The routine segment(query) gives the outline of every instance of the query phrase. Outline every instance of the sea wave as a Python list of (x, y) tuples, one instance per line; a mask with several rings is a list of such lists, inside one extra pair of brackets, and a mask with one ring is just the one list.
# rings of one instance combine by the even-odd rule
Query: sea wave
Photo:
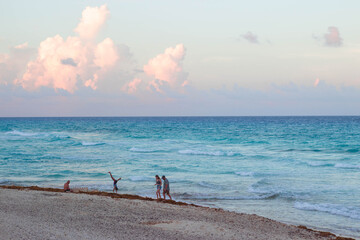
[(141, 148), (133, 147), (128, 150), (132, 152), (147, 153), (162, 152), (164, 152), (164, 150), (156, 149), (147, 149)]
[(323, 162), (319, 161), (309, 161), (311, 162), (306, 162), (307, 165), (315, 167), (331, 167), (335, 165), (332, 163)]
[(244, 196), (218, 196), (214, 195), (198, 194), (194, 194), (184, 193), (182, 194), (174, 194), (176, 197), (187, 200), (260, 200), (273, 199), (277, 197), (279, 195), (275, 193), (271, 194), (264, 194)]
[(223, 187), (218, 185), (217, 185), (210, 183), (209, 183), (205, 181), (202, 181), (197, 184), (200, 185), (202, 187), (212, 189), (220, 189)]
[(253, 172), (235, 172), (236, 175), (245, 176), (253, 176), (256, 174)]
[(294, 207), (297, 209), (309, 211), (316, 211), (329, 213), (333, 215), (337, 215), (346, 217), (354, 219), (360, 220), (360, 207), (348, 206), (342, 206), (344, 205), (325, 203), (317, 204), (305, 202), (295, 202)]
[(312, 193), (301, 191), (293, 191), (289, 189), (284, 189), (278, 186), (275, 186), (270, 183), (267, 178), (263, 178), (255, 183), (248, 187), (248, 192), (256, 194), (265, 195), (275, 195), (280, 198), (287, 200), (294, 201), (292, 200), (308, 199), (311, 194)]
[(64, 140), (72, 138), (67, 134), (62, 132), (28, 132), (16, 130), (13, 130), (5, 133), (6, 135), (22, 137), (27, 138), (44, 138), (49, 140), (50, 141)]
[(352, 148), (354, 149), (350, 149), (346, 150), (346, 152), (351, 153), (358, 153), (360, 150), (359, 148)]
[(81, 145), (86, 146), (93, 146), (104, 145), (107, 143), (101, 142), (81, 142)]
[(25, 137), (29, 137), (41, 135), (41, 133), (35, 132), (24, 132), (16, 130), (12, 130), (12, 131), (7, 132), (4, 134), (11, 135), (16, 135)]
[(239, 153), (234, 152), (230, 151), (228, 152), (218, 151), (204, 151), (196, 150), (186, 149), (184, 150), (179, 150), (178, 153), (186, 155), (199, 155), (216, 156), (236, 156), (241, 154)]
[(12, 181), (8, 179), (0, 179), (0, 185), (4, 185), (12, 183)]
[(334, 167), (339, 168), (354, 169), (360, 169), (360, 165), (350, 164), (342, 163), (338, 163), (334, 165), (336, 166)]
[(127, 178), (129, 179), (129, 180), (134, 182), (138, 182), (153, 181), (151, 180), (155, 181), (155, 178), (152, 178), (148, 176), (131, 176)]

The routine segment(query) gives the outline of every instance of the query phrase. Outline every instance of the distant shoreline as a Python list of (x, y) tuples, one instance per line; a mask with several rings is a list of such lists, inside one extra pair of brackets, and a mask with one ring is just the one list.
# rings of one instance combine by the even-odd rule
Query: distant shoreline
[[(165, 211), (170, 207), (170, 217), (172, 210), (175, 214), (178, 211), (182, 212), (184, 206), (199, 209), (193, 211), (199, 211), (197, 215), (210, 212), (214, 212), (215, 223), (206, 222), (202, 223), (204, 228), (210, 224), (222, 224), (224, 219), (223, 218), (216, 220), (217, 215), (222, 215), (226, 218), (231, 216), (235, 218), (234, 227), (235, 229), (241, 227), (237, 225), (237, 221), (242, 222), (244, 218), (250, 218), (245, 220), (245, 222), (251, 219), (256, 219), (253, 221), (264, 223), (264, 225), (255, 227), (261, 232), (260, 237), (265, 232), (269, 231), (267, 223), (271, 224), (270, 230), (281, 228), (285, 228), (281, 231), (281, 237), (284, 233), (287, 237), (282, 238), (274, 233), (274, 238), (285, 239), (326, 239), (349, 240), (354, 238), (339, 237), (332, 233), (310, 229), (304, 226), (296, 226), (285, 224), (266, 218), (254, 215), (230, 212), (226, 210), (206, 207), (170, 200), (157, 200), (152, 198), (135, 195), (125, 194), (119, 194), (97, 191), (80, 191), (72, 193), (64, 193), (63, 189), (51, 188), (45, 188), (34, 186), (27, 187), (19, 186), (0, 186), (0, 191), (5, 190), (13, 191), (18, 190), (12, 194), (21, 194), (21, 197), (15, 196), (15, 199), (21, 201), (17, 206), (22, 209), (21, 198), (23, 198), (28, 202), (27, 194), (34, 192), (30, 195), (39, 198), (37, 192), (43, 192), (56, 193), (61, 194), (52, 196), (60, 200), (65, 196), (75, 202), (78, 197), (86, 199), (86, 195), (111, 198), (117, 200), (113, 202), (115, 204), (123, 199), (125, 201), (140, 200), (145, 204), (143, 207), (149, 211), (153, 208), (151, 206), (155, 204), (155, 209), (162, 208), (158, 210)], [(181, 231), (177, 228), (180, 222), (184, 223), (189, 220), (186, 218), (194, 218), (194, 216), (185, 216), (184, 219), (164, 220), (159, 219), (160, 222), (155, 221), (148, 224), (151, 226), (160, 226), (169, 230), (178, 232), (179, 230), (185, 237), (187, 233)], [(232, 236), (237, 232), (231, 228), (228, 230), (224, 230), (224, 239), (232, 239), (228, 236)], [(60, 218), (66, 217), (66, 212), (74, 211), (74, 209), (68, 209)], [(49, 204), (51, 206), (52, 203), (45, 199), (43, 199), (45, 205)], [(254, 236), (259, 233), (250, 233), (250, 236)], [(3, 232), (2, 226), (0, 222), (0, 232)], [(158, 205), (158, 202), (165, 203), (165, 205)], [(173, 226), (170, 222), (174, 222), (178, 223)], [(145, 201), (149, 202), (149, 206), (148, 208)], [(145, 214), (144, 218), (150, 217)], [(42, 221), (40, 218), (35, 221)], [(3, 220), (7, 221), (6, 216)], [(22, 192), (21, 190), (25, 190), (27, 192)], [(58, 214), (57, 210), (54, 215)], [(81, 201), (77, 203), (81, 205)], [(146, 235), (146, 229), (142, 229), (145, 231)], [(220, 236), (217, 236), (213, 236), (216, 238)], [(185, 229), (189, 228), (188, 225)], [(36, 202), (32, 203), (36, 205)]]

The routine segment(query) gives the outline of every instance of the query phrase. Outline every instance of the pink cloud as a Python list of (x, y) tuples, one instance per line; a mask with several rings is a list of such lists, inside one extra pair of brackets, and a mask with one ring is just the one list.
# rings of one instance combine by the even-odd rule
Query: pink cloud
[(327, 46), (334, 47), (338, 47), (342, 45), (342, 37), (341, 39), (339, 31), (337, 27), (330, 26), (328, 29), (328, 33), (324, 34), (325, 45)]
[(113, 66), (119, 58), (114, 42), (109, 38), (107, 38), (104, 40), (96, 46), (95, 51), (95, 56), (94, 63), (98, 66), (102, 68), (109, 67)]
[(172, 87), (177, 87), (182, 85), (185, 81), (186, 75), (183, 70), (182, 66), (182, 62), (184, 58), (185, 54), (185, 49), (183, 44), (179, 44), (172, 48), (167, 48), (163, 54), (159, 54), (154, 58), (149, 60), (148, 64), (143, 67), (144, 71), (147, 75), (155, 78), (154, 80), (150, 81), (149, 85), (153, 87), (161, 93), (160, 86), (166, 83), (167, 84)]
[(84, 11), (83, 9), (82, 16), (80, 22), (77, 27), (74, 31), (78, 33), (80, 37), (86, 39), (90, 39), (94, 37), (99, 31), (106, 21), (110, 13), (106, 5), (103, 5), (99, 7), (86, 7)]
[(90, 87), (95, 90), (97, 89), (97, 85), (98, 79), (99, 79), (98, 74), (95, 73), (93, 76), (93, 78), (88, 79), (85, 83), (84, 85), (87, 87)]
[(28, 61), (34, 55), (35, 51), (34, 49), (28, 47), (26, 43), (16, 46), (15, 46), (9, 49), (9, 54), (0, 54), (0, 84), (7, 85), (11, 84), (12, 83), (14, 79), (18, 77), (23, 73)]
[(98, 31), (105, 21), (108, 14), (106, 4), (98, 8), (87, 7), (83, 12), (81, 21), (75, 31), (79, 32), (80, 37), (75, 36), (71, 36), (65, 39), (58, 35), (48, 38), (40, 43), (36, 60), (28, 62), (25, 73), (13, 82), (20, 85), (27, 90), (34, 90), (40, 87), (50, 87), (56, 89), (62, 89), (72, 93), (80, 86), (85, 86), (93, 89), (97, 89), (98, 82), (101, 81), (103, 75), (105, 75), (114, 68), (119, 60), (119, 55), (118, 50), (112, 39), (108, 38), (97, 44), (86, 41), (88, 37), (93, 37)]
[(319, 78), (317, 78), (314, 83), (314, 87), (317, 87), (320, 81)]
[[(87, 65), (87, 61), (86, 54), (88, 49), (83, 44), (80, 38), (76, 37), (68, 37), (65, 41), (61, 36), (57, 35), (53, 37), (48, 38), (40, 44), (38, 51), (38, 56), (36, 60), (28, 63), (27, 69), (22, 78), (15, 81), (16, 83), (21, 84), (23, 88), (31, 90), (44, 86), (52, 87), (55, 89), (63, 89), (70, 92), (74, 92), (76, 90), (77, 76), (82, 74), (83, 66)], [(76, 67), (67, 64), (63, 64), (63, 59), (71, 59), (80, 67)]]
[(26, 49), (28, 47), (28, 43), (26, 41), (25, 43), (18, 45), (13, 48), (17, 49)]
[(138, 78), (135, 78), (134, 80), (129, 83), (125, 85), (124, 86), (122, 90), (128, 92), (130, 94), (132, 94), (136, 92), (140, 83), (142, 82), (142, 80)]

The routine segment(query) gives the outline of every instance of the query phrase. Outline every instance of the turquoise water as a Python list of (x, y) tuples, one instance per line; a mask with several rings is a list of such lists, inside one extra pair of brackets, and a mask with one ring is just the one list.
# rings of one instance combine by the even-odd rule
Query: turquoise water
[(69, 178), (72, 187), (87, 187), (112, 192), (112, 182), (107, 172), (111, 171), (116, 178), (123, 178), (118, 184), (120, 192), (155, 197), (155, 174), (167, 176), (170, 182), (173, 199), (213, 207), (219, 207), (233, 211), (251, 213), (298, 225), (300, 224), (349, 236), (360, 237), (360, 117), (172, 117), (164, 118), (139, 117), (135, 118), (0, 118), (0, 184), (33, 185), (59, 187)]

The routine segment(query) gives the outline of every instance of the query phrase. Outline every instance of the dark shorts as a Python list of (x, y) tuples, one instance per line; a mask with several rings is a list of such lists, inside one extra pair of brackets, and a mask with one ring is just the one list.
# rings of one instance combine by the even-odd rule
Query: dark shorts
[(163, 193), (168, 194), (170, 193), (170, 190), (169, 189), (165, 189), (164, 188)]

